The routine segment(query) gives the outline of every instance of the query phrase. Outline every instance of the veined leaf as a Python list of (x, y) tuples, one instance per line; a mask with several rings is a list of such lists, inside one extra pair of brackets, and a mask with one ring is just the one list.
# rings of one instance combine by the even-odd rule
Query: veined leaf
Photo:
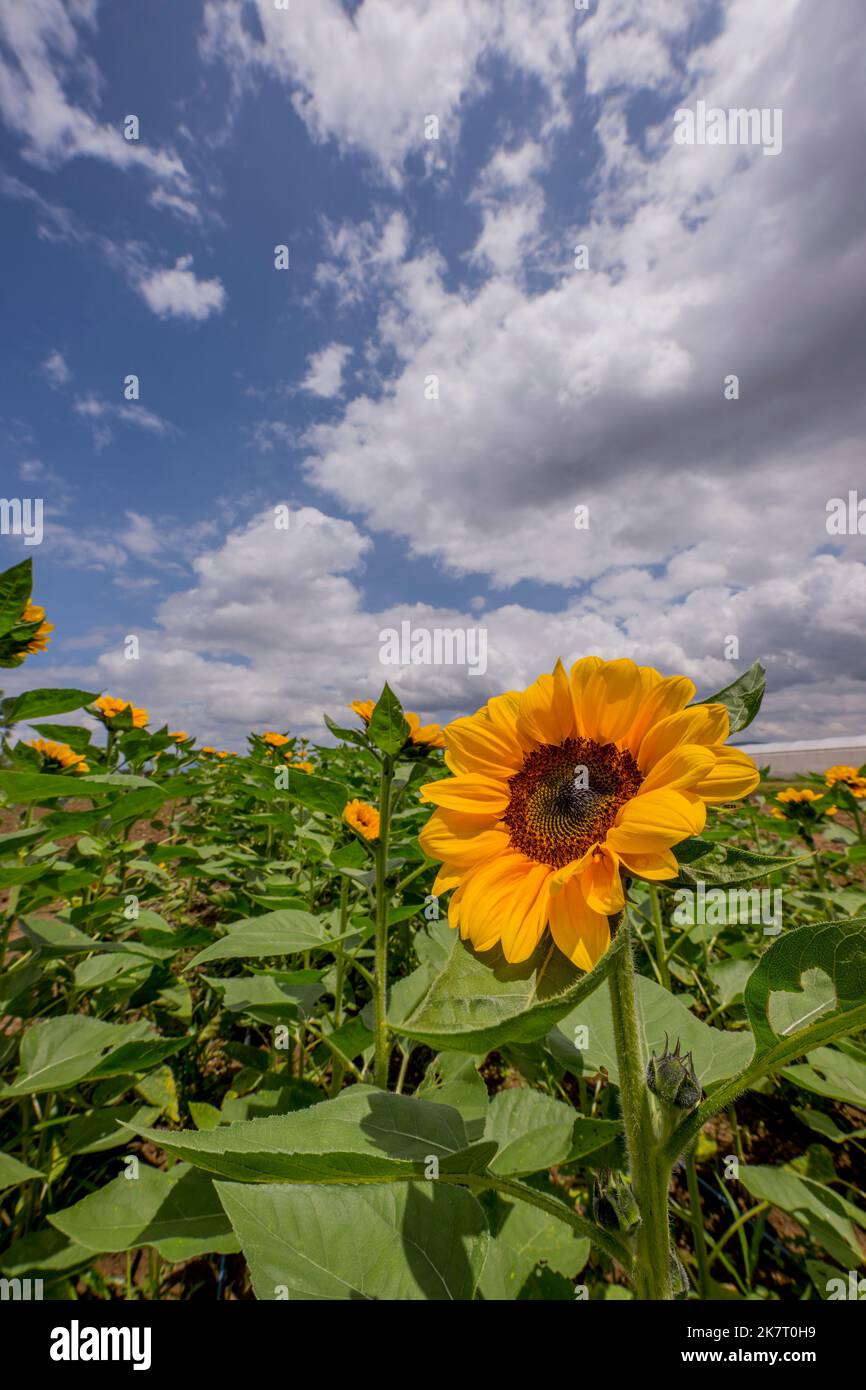
[(135, 1179), (122, 1174), (72, 1206), (48, 1216), (52, 1226), (91, 1252), (120, 1252), (146, 1246), (154, 1246), (166, 1260), (175, 1263), (207, 1253), (236, 1253), (239, 1247), (210, 1178), (183, 1163), (166, 1173), (141, 1163)]
[(21, 1185), (35, 1178), (43, 1178), (45, 1174), (21, 1162), (8, 1153), (0, 1152), (0, 1193), (7, 1190)]
[(83, 1015), (64, 1015), (37, 1022), (24, 1035), (20, 1045), (19, 1070), (14, 1082), (0, 1090), (0, 1096), (5, 1098), (65, 1089), (83, 1081), (150, 1069), (188, 1043), (186, 1038), (162, 1039), (153, 1033), (146, 1023), (114, 1024)]
[[(9, 724), (25, 721), (32, 723), (33, 720), (78, 710), (91, 703), (97, 698), (96, 694), (76, 689), (61, 689), (39, 688), (21, 694), (3, 702), (2, 713), (2, 723)], [(86, 731), (72, 731), (80, 733)]]
[(619, 1122), (589, 1119), (577, 1114), (570, 1106), (539, 1091), (525, 1088), (513, 1088), (498, 1092), (490, 1103), (483, 1137), (498, 1144), (497, 1152), (490, 1164), (490, 1171), (500, 1176), (516, 1177), (526, 1175), (581, 1158), (607, 1145), (623, 1131)]
[(390, 1021), (394, 1031), (440, 1050), (487, 1052), (506, 1042), (525, 1042), (539, 1039), (578, 1002), (590, 996), (605, 979), (624, 940), (620, 934), (591, 973), (580, 973), (549, 939), (543, 940), (528, 961), (519, 965), (507, 964), (499, 947), (479, 955), (458, 937), (446, 964), (416, 1009), (406, 1019)]
[(323, 1188), (315, 1186), (247, 1185), (219, 1182), (215, 1185), (248, 1262), (257, 1299), (263, 1300), (313, 1301), (317, 1300), (448, 1301), (472, 1299), (484, 1262), (488, 1240), (487, 1224), (481, 1206), (471, 1194), (455, 1186), (434, 1182)]
[(136, 1131), (169, 1153), (217, 1175), (246, 1182), (291, 1182), (298, 1183), (371, 1182), (424, 1177), (429, 1159), (436, 1158), (440, 1172), (480, 1172), (496, 1146), (489, 1144), (471, 1147), (461, 1115), (448, 1107), (359, 1085), (351, 1087), (335, 1099), (285, 1115), (240, 1122), (204, 1132), (140, 1129)]
[(309, 912), (292, 909), (284, 909), (227, 924), (227, 934), (197, 954), (187, 968), (213, 960), (226, 959), (249, 959), (265, 957), (278, 957), (309, 950), (330, 948), (336, 939), (329, 936), (320, 920)]
[(409, 737), (409, 726), (404, 716), (401, 704), (386, 683), (372, 714), (367, 731), (370, 740), (385, 754), (396, 755)]
[(753, 721), (760, 709), (764, 697), (766, 682), (766, 671), (759, 661), (755, 661), (752, 666), (732, 683), (715, 694), (697, 703), (706, 704), (723, 704), (729, 712), (731, 734), (738, 732), (746, 727)]
[(692, 836), (676, 845), (673, 850), (680, 867), (679, 876), (674, 880), (665, 881), (662, 887), (671, 889), (692, 888), (702, 882), (708, 886), (718, 886), (726, 889), (753, 885), (756, 879), (764, 878), (773, 872), (789, 870), (809, 861), (813, 857), (810, 853), (804, 854), (776, 856), (742, 848), (731, 842), (715, 842)]
[[(826, 1035), (817, 1041), (826, 1041), (866, 1022), (866, 917), (809, 925), (785, 932), (766, 950), (746, 983), (744, 994), (744, 1003), (755, 1038), (757, 1058), (770, 1052), (782, 1042), (794, 1038), (815, 1024), (830, 1025)], [(774, 1026), (770, 1009), (771, 996), (777, 991), (802, 994), (804, 1011), (780, 1031)], [(822, 970), (832, 983), (835, 999), (826, 990), (818, 1004), (803, 994), (803, 978), (806, 972)], [(833, 1018), (841, 1025), (837, 1030), (832, 1027)]]

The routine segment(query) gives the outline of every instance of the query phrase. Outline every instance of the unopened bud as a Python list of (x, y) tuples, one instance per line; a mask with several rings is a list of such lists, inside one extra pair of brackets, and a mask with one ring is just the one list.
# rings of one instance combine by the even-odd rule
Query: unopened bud
[(660, 1059), (652, 1055), (648, 1064), (646, 1078), (649, 1089), (667, 1105), (686, 1112), (693, 1110), (699, 1102), (702, 1092), (695, 1073), (691, 1051), (681, 1057), (679, 1039), (673, 1052), (669, 1051), (667, 1034), (664, 1050)]
[(596, 1179), (593, 1203), (593, 1214), (597, 1224), (608, 1230), (620, 1230), (626, 1233), (633, 1231), (640, 1223), (641, 1219), (637, 1201), (628, 1178), (620, 1173), (613, 1173), (609, 1170), (603, 1170)]

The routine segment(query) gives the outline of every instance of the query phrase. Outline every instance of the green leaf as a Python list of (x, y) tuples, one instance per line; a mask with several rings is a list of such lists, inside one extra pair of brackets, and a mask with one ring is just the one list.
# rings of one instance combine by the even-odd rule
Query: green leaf
[[(96, 694), (76, 689), (60, 689), (40, 688), (25, 692), (9, 700), (3, 701), (3, 723), (8, 724), (25, 721), (30, 723), (37, 719), (78, 710), (91, 703), (97, 698)], [(64, 731), (58, 736), (64, 739)], [(62, 731), (64, 726), (58, 726)], [(56, 737), (52, 734), (47, 737)]]
[(404, 716), (401, 704), (386, 683), (375, 707), (367, 731), (370, 740), (384, 753), (392, 756), (398, 753), (409, 737), (409, 726)]
[(153, 1245), (168, 1262), (175, 1263), (209, 1253), (236, 1253), (239, 1246), (209, 1177), (186, 1165), (179, 1165), (167, 1172), (139, 1163), (137, 1178), (128, 1178), (124, 1173), (69, 1208), (49, 1215), (50, 1224), (81, 1246), (96, 1253), (120, 1252)]
[[(748, 1033), (725, 1032), (702, 1022), (674, 995), (653, 980), (643, 976), (634, 976), (646, 1052), (660, 1055), (667, 1035), (672, 1047), (679, 1038), (683, 1054), (692, 1051), (697, 1078), (704, 1087), (736, 1074), (750, 1059), (753, 1049)], [(606, 987), (568, 1014), (548, 1036), (548, 1046), (558, 1061), (572, 1069), (581, 1069), (589, 1075), (604, 1067), (614, 1085), (620, 1084), (609, 991)], [(574, 1039), (583, 1040), (576, 1030), (584, 1028), (587, 1034), (587, 1046), (581, 1050), (576, 1047)]]
[[(866, 1022), (866, 917), (804, 926), (787, 931), (766, 950), (745, 986), (744, 1002), (755, 1039), (757, 1057), (770, 1053), (781, 1042), (794, 1038), (819, 1022), (824, 1034), (818, 1041), (827, 1041)], [(794, 1020), (778, 1032), (773, 1023), (770, 1011), (771, 996), (777, 991), (799, 994), (802, 1008)], [(832, 982), (836, 998), (824, 997), (817, 1007), (809, 996), (802, 993), (804, 974), (815, 969), (822, 971)], [(832, 1028), (833, 1019), (838, 1020), (839, 1028)]]
[(115, 793), (142, 787), (156, 788), (156, 784), (146, 778), (125, 774), (111, 774), (104, 776), (79, 776), (0, 771), (0, 790), (11, 804), (24, 804), (66, 797), (97, 799)]
[[(484, 1299), (490, 1301), (515, 1300), (520, 1294), (536, 1267), (543, 1265), (560, 1275), (573, 1280), (586, 1263), (590, 1252), (590, 1242), (550, 1214), (522, 1201), (513, 1202), (498, 1194), (486, 1203), (492, 1231), (492, 1237), (480, 1284), (480, 1291)], [(574, 1298), (573, 1288), (569, 1297)]]
[(844, 1266), (864, 1263), (864, 1255), (854, 1229), (855, 1224), (866, 1232), (866, 1213), (829, 1188), (814, 1180), (800, 1176), (787, 1167), (778, 1167), (740, 1164), (738, 1179), (754, 1199), (765, 1201), (795, 1217), (815, 1241)]
[(235, 1123), (210, 1132), (179, 1132), (136, 1128), (136, 1132), (174, 1156), (193, 1163), (211, 1173), (234, 1180), (256, 1182), (328, 1183), (358, 1181), (372, 1182), (423, 1177), (429, 1158), (437, 1158), (440, 1171), (456, 1172), (478, 1171), (482, 1158), (489, 1157), (493, 1146), (484, 1145), (473, 1151), (461, 1116), (449, 1107), (356, 1084), (335, 1099), (285, 1115)]
[(288, 787), (287, 792), (292, 800), (310, 810), (326, 813), (339, 819), (351, 796), (347, 789), (342, 783), (305, 773), (289, 767)]
[(0, 574), (0, 636), (4, 635), (20, 622), (24, 609), (32, 593), (32, 560), (28, 558)]
[(745, 728), (753, 721), (760, 709), (764, 697), (766, 682), (766, 671), (759, 661), (755, 661), (752, 666), (732, 683), (715, 694), (697, 703), (704, 704), (722, 704), (728, 709), (730, 720), (730, 730), (732, 734)]
[(788, 871), (806, 863), (814, 856), (807, 854), (776, 856), (742, 848), (731, 842), (720, 843), (692, 836), (676, 845), (673, 850), (680, 867), (679, 876), (674, 880), (666, 881), (663, 886), (670, 889), (693, 888), (702, 881), (707, 887), (716, 886), (734, 888), (753, 884), (757, 880), (777, 871)]
[(581, 974), (546, 937), (526, 963), (508, 965), (499, 947), (480, 955), (458, 938), (445, 966), (415, 1010), (405, 1019), (391, 1023), (396, 1032), (440, 1050), (487, 1052), (506, 1042), (536, 1041), (581, 1000), (587, 998), (603, 982), (625, 940), (620, 933), (591, 973)]
[(366, 746), (366, 738), (364, 733), (356, 729), (339, 726), (325, 714), (323, 714), (323, 721), (330, 732), (338, 739), (361, 746)]
[(604, 1147), (623, 1131), (619, 1122), (589, 1119), (579, 1115), (568, 1105), (536, 1090), (514, 1088), (498, 1092), (491, 1100), (483, 1137), (497, 1144), (498, 1150), (490, 1165), (491, 1172), (504, 1177), (523, 1176), (572, 1161)]
[(793, 1083), (813, 1093), (856, 1106), (866, 1111), (866, 1066), (855, 1058), (833, 1048), (821, 1047), (807, 1054), (806, 1063), (784, 1068), (783, 1075)]
[(43, 1178), (45, 1174), (23, 1163), (6, 1153), (0, 1151), (0, 1192), (16, 1187), (35, 1178)]
[(196, 955), (186, 968), (219, 959), (248, 959), (266, 957), (279, 957), (309, 950), (331, 948), (336, 938), (329, 937), (321, 921), (308, 912), (292, 909), (284, 909), (228, 924), (227, 935), (214, 942)]
[(472, 1299), (484, 1264), (488, 1240), (487, 1225), (482, 1208), (472, 1195), (459, 1188), (437, 1182), (354, 1187), (270, 1186), (251, 1187), (221, 1182), (215, 1185), (249, 1264), (254, 1292), (259, 1300), (292, 1300), (463, 1301)]
[(66, 1089), (83, 1081), (149, 1069), (187, 1044), (188, 1039), (159, 1039), (145, 1023), (113, 1024), (82, 1015), (64, 1015), (36, 1022), (25, 1034), (21, 1042), (18, 1074), (14, 1082), (0, 1090), (3, 1098)]
[(483, 1132), (489, 1103), (487, 1088), (477, 1068), (480, 1059), (470, 1054), (449, 1052), (436, 1055), (430, 1063), (416, 1093), (419, 1098), (435, 1103), (448, 1105), (458, 1110), (466, 1123), (467, 1135), (473, 1139), (479, 1138)]

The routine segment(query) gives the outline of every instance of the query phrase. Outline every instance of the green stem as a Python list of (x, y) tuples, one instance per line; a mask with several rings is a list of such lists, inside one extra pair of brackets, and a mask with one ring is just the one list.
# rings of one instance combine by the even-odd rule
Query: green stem
[(689, 1216), (698, 1268), (699, 1280), (699, 1294), (702, 1301), (711, 1298), (711, 1280), (697, 1172), (693, 1153), (690, 1152), (685, 1161), (690, 1211)]
[(639, 1298), (646, 1300), (670, 1300), (672, 1296), (670, 1268), (670, 1237), (668, 1207), (668, 1191), (671, 1165), (663, 1159), (658, 1142), (646, 1079), (646, 1063), (639, 1026), (634, 981), (634, 966), (629, 920), (625, 913), (618, 930), (627, 934), (623, 949), (617, 952), (609, 977), (620, 1094), (632, 1184), (641, 1214), (641, 1224), (637, 1233), (636, 1285)]
[(524, 1202), (567, 1224), (618, 1263), (628, 1272), (632, 1270), (633, 1259), (627, 1247), (615, 1234), (607, 1232), (579, 1214), (572, 1206), (546, 1195), (515, 1180), (495, 1177), (490, 1174), (453, 1174), (441, 1173), (439, 1180), (459, 1184), (473, 1191), (494, 1190), (506, 1197)]
[(388, 898), (386, 887), (391, 801), (391, 787), (394, 775), (394, 759), (387, 754), (382, 761), (380, 777), (379, 811), (380, 823), (375, 859), (376, 889), (374, 995), (374, 1026), (375, 1048), (374, 1082), (380, 1088), (387, 1089), (390, 1052), (389, 1034), (386, 1017), (387, 994), (388, 940)]
[(649, 891), (652, 908), (652, 921), (657, 963), (660, 977), (660, 981), (664, 988), (670, 990), (671, 979), (666, 950), (659, 892), (655, 885), (649, 884)]

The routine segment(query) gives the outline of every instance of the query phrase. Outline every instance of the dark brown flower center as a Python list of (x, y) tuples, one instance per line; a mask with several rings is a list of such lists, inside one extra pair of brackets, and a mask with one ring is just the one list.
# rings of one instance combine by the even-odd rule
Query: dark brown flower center
[(511, 846), (537, 862), (559, 868), (582, 856), (594, 844), (603, 840), (621, 807), (637, 794), (643, 777), (632, 755), (611, 744), (601, 745), (589, 739), (574, 738), (557, 745), (544, 745), (528, 754), (521, 770), (509, 779), (510, 801), (503, 819), (509, 829)]

